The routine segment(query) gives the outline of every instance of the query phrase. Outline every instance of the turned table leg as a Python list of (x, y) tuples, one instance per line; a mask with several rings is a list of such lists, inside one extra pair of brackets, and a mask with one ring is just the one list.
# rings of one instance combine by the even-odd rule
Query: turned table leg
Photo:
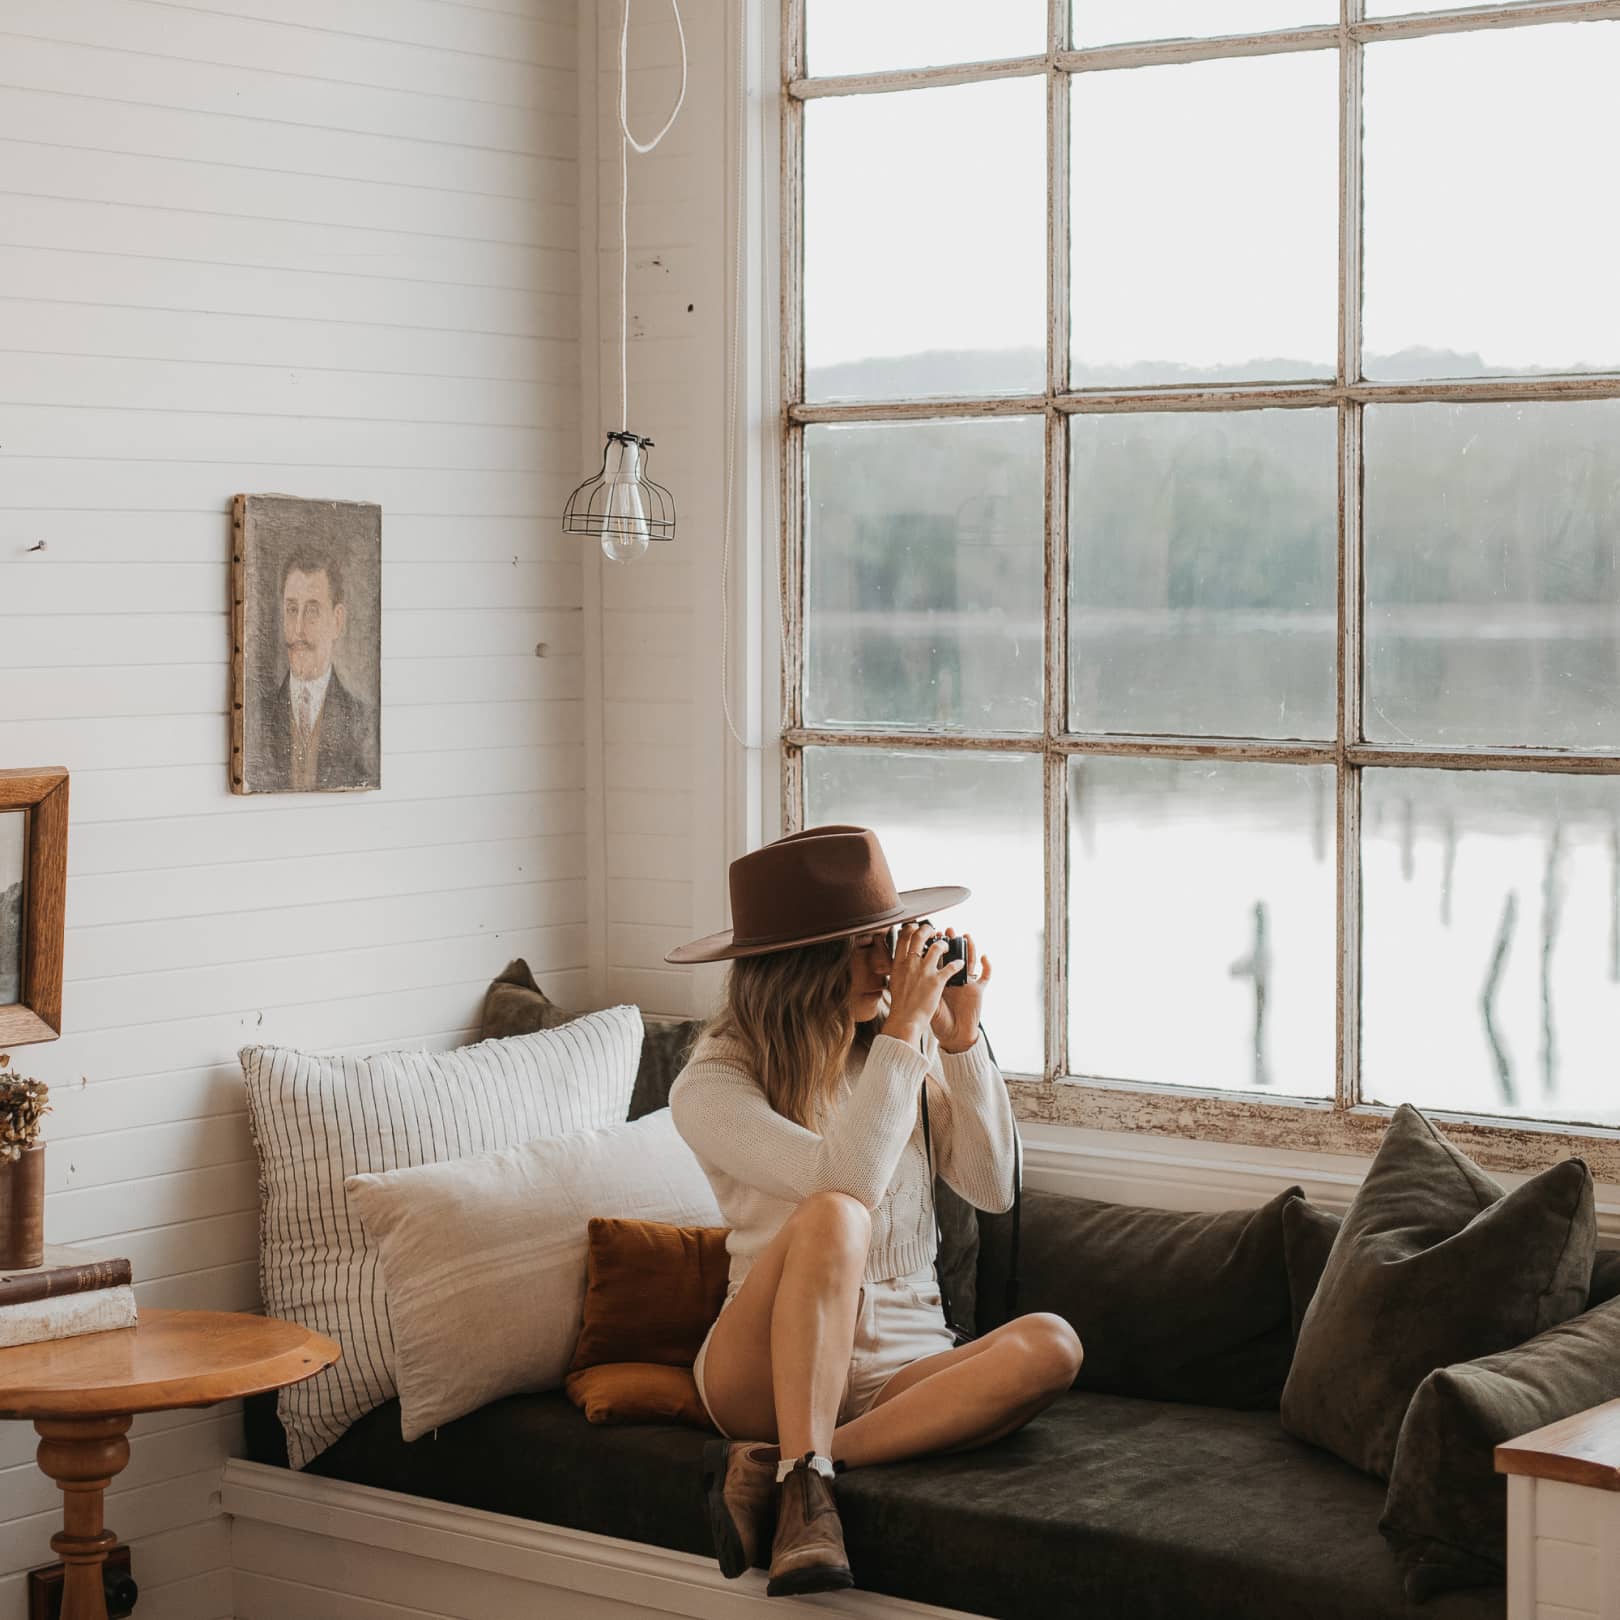
[(132, 1421), (130, 1416), (35, 1419), (35, 1429), (41, 1437), (37, 1452), (38, 1465), (64, 1492), (64, 1529), (51, 1539), (51, 1547), (65, 1565), (61, 1620), (107, 1620), (102, 1571), (106, 1556), (118, 1538), (103, 1526), (103, 1493), (114, 1477), (125, 1468), (130, 1454), (126, 1435)]

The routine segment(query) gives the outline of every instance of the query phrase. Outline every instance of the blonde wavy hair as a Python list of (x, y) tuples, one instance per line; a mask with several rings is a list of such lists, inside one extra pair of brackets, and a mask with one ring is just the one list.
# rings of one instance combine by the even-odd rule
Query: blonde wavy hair
[(707, 1026), (707, 1031), (738, 1042), (746, 1049), (753, 1074), (774, 1111), (812, 1130), (838, 1090), (849, 1053), (854, 1045), (867, 1045), (882, 1023), (882, 1013), (870, 1022), (857, 1024), (849, 1009), (854, 941), (847, 938), (732, 960), (723, 1005)]

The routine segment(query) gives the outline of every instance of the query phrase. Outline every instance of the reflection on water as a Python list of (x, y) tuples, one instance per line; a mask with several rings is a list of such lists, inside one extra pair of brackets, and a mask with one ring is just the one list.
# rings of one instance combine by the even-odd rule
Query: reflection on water
[[(1620, 1125), (1614, 1053), (1620, 1021), (1620, 780), (1615, 777), (1382, 769), (1363, 773), (1362, 1094), (1374, 1102)], [(1331, 1096), (1335, 1045), (1334, 787), (1329, 768), (1089, 757), (1071, 766), (1069, 1067), (1076, 1074), (1286, 1096)], [(961, 881), (975, 892), (953, 919), (972, 929), (997, 965), (986, 1014), (1007, 1069), (1038, 1073), (1043, 1049), (1043, 894), (1040, 767), (1035, 757), (818, 748), (807, 752), (808, 822), (848, 819), (877, 827), (902, 887)]]
[(1620, 1096), (1612, 1055), (1620, 1011), (1620, 979), (1613, 970), (1617, 907), (1615, 832), (1620, 805), (1620, 778), (1519, 772), (1401, 771), (1367, 770), (1363, 779), (1362, 1093), (1371, 1100), (1602, 1124), (1620, 1123)]
[(1252, 981), (1254, 994), (1253, 1083), (1258, 1090), (1272, 1085), (1265, 1054), (1265, 1012), (1270, 963), (1266, 926), (1267, 914), (1265, 902), (1257, 900), (1254, 904), (1254, 935), (1253, 946), (1247, 955), (1232, 965), (1230, 972), (1235, 977), (1246, 977)]
[(1484, 1027), (1496, 1072), (1501, 1104), (1504, 1108), (1513, 1109), (1517, 1100), (1513, 1082), (1511, 1061), (1503, 1047), (1494, 1016), (1496, 994), (1517, 921), (1517, 892), (1509, 891), (1505, 898), (1480, 1004)]
[(1331, 767), (1279, 767), (1232, 761), (1086, 757), (1070, 763), (1071, 810), (1090, 831), (1070, 841), (1069, 1068), (1077, 1075), (1318, 1098), (1334, 1095), (1335, 929)]

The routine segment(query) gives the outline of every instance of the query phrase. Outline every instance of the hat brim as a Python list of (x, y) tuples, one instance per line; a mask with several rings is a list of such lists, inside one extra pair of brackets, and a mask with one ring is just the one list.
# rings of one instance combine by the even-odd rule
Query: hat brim
[(872, 932), (928, 916), (933, 912), (957, 905), (969, 898), (971, 890), (960, 886), (941, 886), (902, 891), (898, 894), (896, 906), (886, 913), (864, 919), (857, 924), (835, 930), (761, 944), (736, 945), (733, 930), (720, 931), (680, 946), (665, 954), (664, 961), (674, 964), (691, 964), (767, 954)]

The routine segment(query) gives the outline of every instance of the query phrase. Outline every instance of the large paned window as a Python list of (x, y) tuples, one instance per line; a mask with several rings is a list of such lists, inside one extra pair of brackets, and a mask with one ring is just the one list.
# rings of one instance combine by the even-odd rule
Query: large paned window
[(1527, 1169), (1573, 1149), (1620, 1180), (1620, 220), (1611, 182), (1620, 133), (1620, 4), (1504, 3), (1457, 11), (1355, 0), (784, 0), (784, 799), (789, 827), (849, 819), (879, 828), (902, 886), (962, 881), (975, 891), (962, 915), (997, 964), (990, 1025), (1026, 1116), (1309, 1148), (1362, 1151), (1401, 1101), (1432, 1109), (1488, 1163)]

